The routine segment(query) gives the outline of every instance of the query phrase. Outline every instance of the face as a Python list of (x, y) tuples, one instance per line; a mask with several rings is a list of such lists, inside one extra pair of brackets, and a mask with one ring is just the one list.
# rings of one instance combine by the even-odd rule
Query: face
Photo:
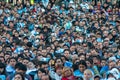
[(108, 66), (109, 64), (109, 69), (111, 69), (116, 66), (116, 63), (113, 61), (109, 62)]
[(26, 64), (27, 66), (29, 61), (25, 59), (24, 61), (23, 59), (23, 63), (25, 66)]
[(75, 46), (71, 46), (70, 49), (72, 51), (76, 50), (75, 49)]
[(93, 63), (96, 64), (100, 63), (99, 62), (99, 61), (95, 56), (93, 59)]
[(70, 55), (69, 51), (65, 51), (64, 53), (64, 57), (65, 55), (68, 59), (70, 56)]
[(46, 50), (42, 50), (41, 54), (44, 56), (46, 56), (47, 51)]
[(4, 68), (0, 68), (0, 75), (4, 70)]
[(87, 67), (91, 67), (93, 65), (88, 61), (86, 61)]
[(108, 31), (104, 31), (103, 34), (105, 37), (108, 36)]
[(62, 68), (60, 68), (56, 70), (56, 72), (58, 75), (62, 75)]
[(104, 60), (101, 61), (101, 66), (105, 66), (106, 65), (106, 61)]
[(48, 64), (44, 64), (40, 67), (44, 69), (45, 69), (46, 73), (48, 70)]
[(35, 64), (34, 66), (33, 62), (29, 62), (28, 65), (28, 66), (30, 69), (34, 69), (35, 68)]
[(91, 77), (92, 79), (92, 75), (91, 71), (87, 70), (85, 71), (84, 72), (84, 76), (85, 80), (90, 80)]
[(81, 55), (80, 58), (80, 60), (85, 60), (85, 56), (83, 55)]
[(62, 59), (58, 59), (56, 60), (56, 64), (60, 65), (58, 64), (63, 64), (61, 60)]
[(15, 75), (15, 76), (14, 80), (22, 80), (22, 76), (19, 74)]
[(86, 68), (84, 65), (80, 64), (79, 66), (79, 70), (82, 72), (84, 72), (84, 71)]
[(0, 57), (0, 60), (3, 64), (5, 62), (4, 57)]
[(15, 59), (11, 59), (9, 64), (14, 67), (16, 63), (16, 60)]
[(99, 42), (97, 47), (99, 48), (97, 49), (102, 49), (103, 47), (102, 43)]
[(40, 71), (38, 71), (38, 77), (40, 78), (46, 74), (44, 73), (43, 73)]
[(48, 75), (45, 75), (41, 77), (41, 80), (50, 80)]
[(67, 69), (64, 71), (65, 77), (68, 77), (72, 75), (72, 71), (69, 69)]
[(10, 55), (5, 55), (5, 59), (6, 61), (9, 57), (10, 59)]

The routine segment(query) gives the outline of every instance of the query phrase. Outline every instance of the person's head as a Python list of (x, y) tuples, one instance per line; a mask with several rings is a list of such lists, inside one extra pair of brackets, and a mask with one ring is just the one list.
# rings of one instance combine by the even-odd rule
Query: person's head
[(11, 57), (10, 59), (9, 57), (8, 63), (10, 66), (15, 67), (17, 61), (15, 57)]
[(1, 62), (0, 63), (0, 74), (5, 74), (5, 64)]
[(48, 63), (46, 62), (42, 62), (41, 64), (41, 68), (43, 68), (47, 73), (48, 71)]
[(29, 58), (23, 58), (23, 59), (22, 63), (27, 66), (29, 61)]
[(47, 55), (47, 51), (48, 50), (44, 49), (41, 51), (41, 55), (46, 56)]
[(42, 80), (51, 80), (50, 76), (47, 74), (46, 74), (42, 76), (41, 79)]
[(78, 55), (80, 60), (85, 60), (86, 57), (85, 54), (82, 53)]
[(5, 57), (5, 62), (9, 57), (10, 59), (10, 52), (6, 52)]
[(34, 61), (29, 61), (28, 64), (28, 68), (30, 69), (34, 69), (35, 68), (35, 64)]
[(73, 64), (78, 58), (78, 55), (76, 54), (74, 54), (71, 56)]
[(63, 67), (59, 66), (61, 67), (56, 67), (55, 71), (60, 77), (62, 74)]
[(89, 58), (87, 58), (86, 61), (87, 67), (90, 68), (93, 66), (93, 60)]
[(90, 69), (86, 69), (84, 72), (84, 79), (87, 80), (92, 80), (93, 76), (94, 76), (92, 71)]
[(117, 68), (118, 66), (120, 71), (120, 58), (117, 62)]
[(102, 78), (98, 75), (95, 75), (94, 78), (94, 80), (100, 80)]
[(63, 62), (61, 58), (56, 58), (55, 61), (55, 67), (62, 66), (63, 66)]
[(95, 56), (93, 56), (93, 64), (98, 65), (100, 65), (101, 59), (99, 55)]
[(0, 60), (3, 64), (5, 61), (4, 56), (0, 56)]
[(62, 71), (62, 77), (69, 77), (73, 75), (73, 71), (68, 67), (64, 67)]
[(71, 53), (72, 52), (75, 51), (75, 45), (72, 45), (70, 48)]
[(105, 66), (107, 63), (106, 64), (106, 59), (102, 59), (101, 62), (101, 66)]
[(38, 77), (40, 80), (42, 76), (46, 74), (46, 72), (43, 68), (39, 68), (37, 72)]
[(69, 49), (65, 49), (67, 50), (64, 50), (64, 56), (69, 59), (70, 57), (70, 53)]
[(62, 58), (63, 63), (67, 60), (69, 60), (63, 55), (61, 55), (61, 60)]
[(80, 60), (78, 64), (78, 69), (81, 70), (79, 71), (83, 73), (84, 71), (87, 67), (87, 65), (85, 61), (84, 60)]
[(24, 75), (20, 73), (16, 73), (14, 77), (14, 80), (25, 80), (25, 79)]
[(110, 69), (111, 69), (115, 67), (116, 67), (116, 62), (112, 60), (108, 61), (109, 70)]
[(25, 73), (27, 70), (27, 69), (26, 65), (25, 65), (21, 63), (17, 63), (15, 66), (15, 68), (16, 72), (20, 73), (25, 74)]
[(108, 36), (109, 32), (105, 30), (104, 32), (103, 30), (103, 36), (106, 37)]

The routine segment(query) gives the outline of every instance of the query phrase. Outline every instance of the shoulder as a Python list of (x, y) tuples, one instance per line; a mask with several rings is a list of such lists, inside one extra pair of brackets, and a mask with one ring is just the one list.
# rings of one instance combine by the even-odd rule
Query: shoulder
[(6, 80), (12, 80), (14, 78), (14, 74), (10, 74), (12, 75), (7, 76)]

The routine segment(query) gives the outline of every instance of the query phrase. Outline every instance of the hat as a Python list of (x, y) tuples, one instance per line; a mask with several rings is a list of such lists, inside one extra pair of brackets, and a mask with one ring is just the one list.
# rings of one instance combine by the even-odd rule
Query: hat
[(109, 41), (109, 38), (105, 38), (104, 41)]
[(94, 76), (94, 78), (101, 78), (101, 76), (97, 74), (97, 75)]
[(74, 3), (72, 0), (68, 3), (72, 3), (70, 4)]
[(107, 60), (111, 61), (115, 61), (116, 63), (116, 57), (111, 57)]
[(117, 80), (115, 78), (111, 77), (106, 80)]
[[(114, 75), (113, 76), (117, 79), (119, 78), (119, 73), (120, 73), (118, 69), (117, 68), (113, 68), (113, 69), (109, 71), (109, 75), (110, 73)], [(115, 80), (113, 79), (107, 79), (110, 80)]]

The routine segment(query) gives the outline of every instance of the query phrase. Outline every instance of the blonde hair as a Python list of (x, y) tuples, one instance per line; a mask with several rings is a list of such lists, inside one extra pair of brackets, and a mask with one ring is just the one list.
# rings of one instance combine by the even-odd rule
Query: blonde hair
[[(86, 73), (84, 72), (89, 73), (91, 74), (91, 79), (93, 79), (94, 75), (94, 73), (89, 69), (87, 69), (83, 72)], [(83, 79), (85, 80), (85, 78)]]
[(62, 77), (66, 77), (65, 73), (68, 69), (69, 71), (70, 69), (71, 73), (72, 76), (73, 72), (69, 67), (64, 67), (62, 71)]

